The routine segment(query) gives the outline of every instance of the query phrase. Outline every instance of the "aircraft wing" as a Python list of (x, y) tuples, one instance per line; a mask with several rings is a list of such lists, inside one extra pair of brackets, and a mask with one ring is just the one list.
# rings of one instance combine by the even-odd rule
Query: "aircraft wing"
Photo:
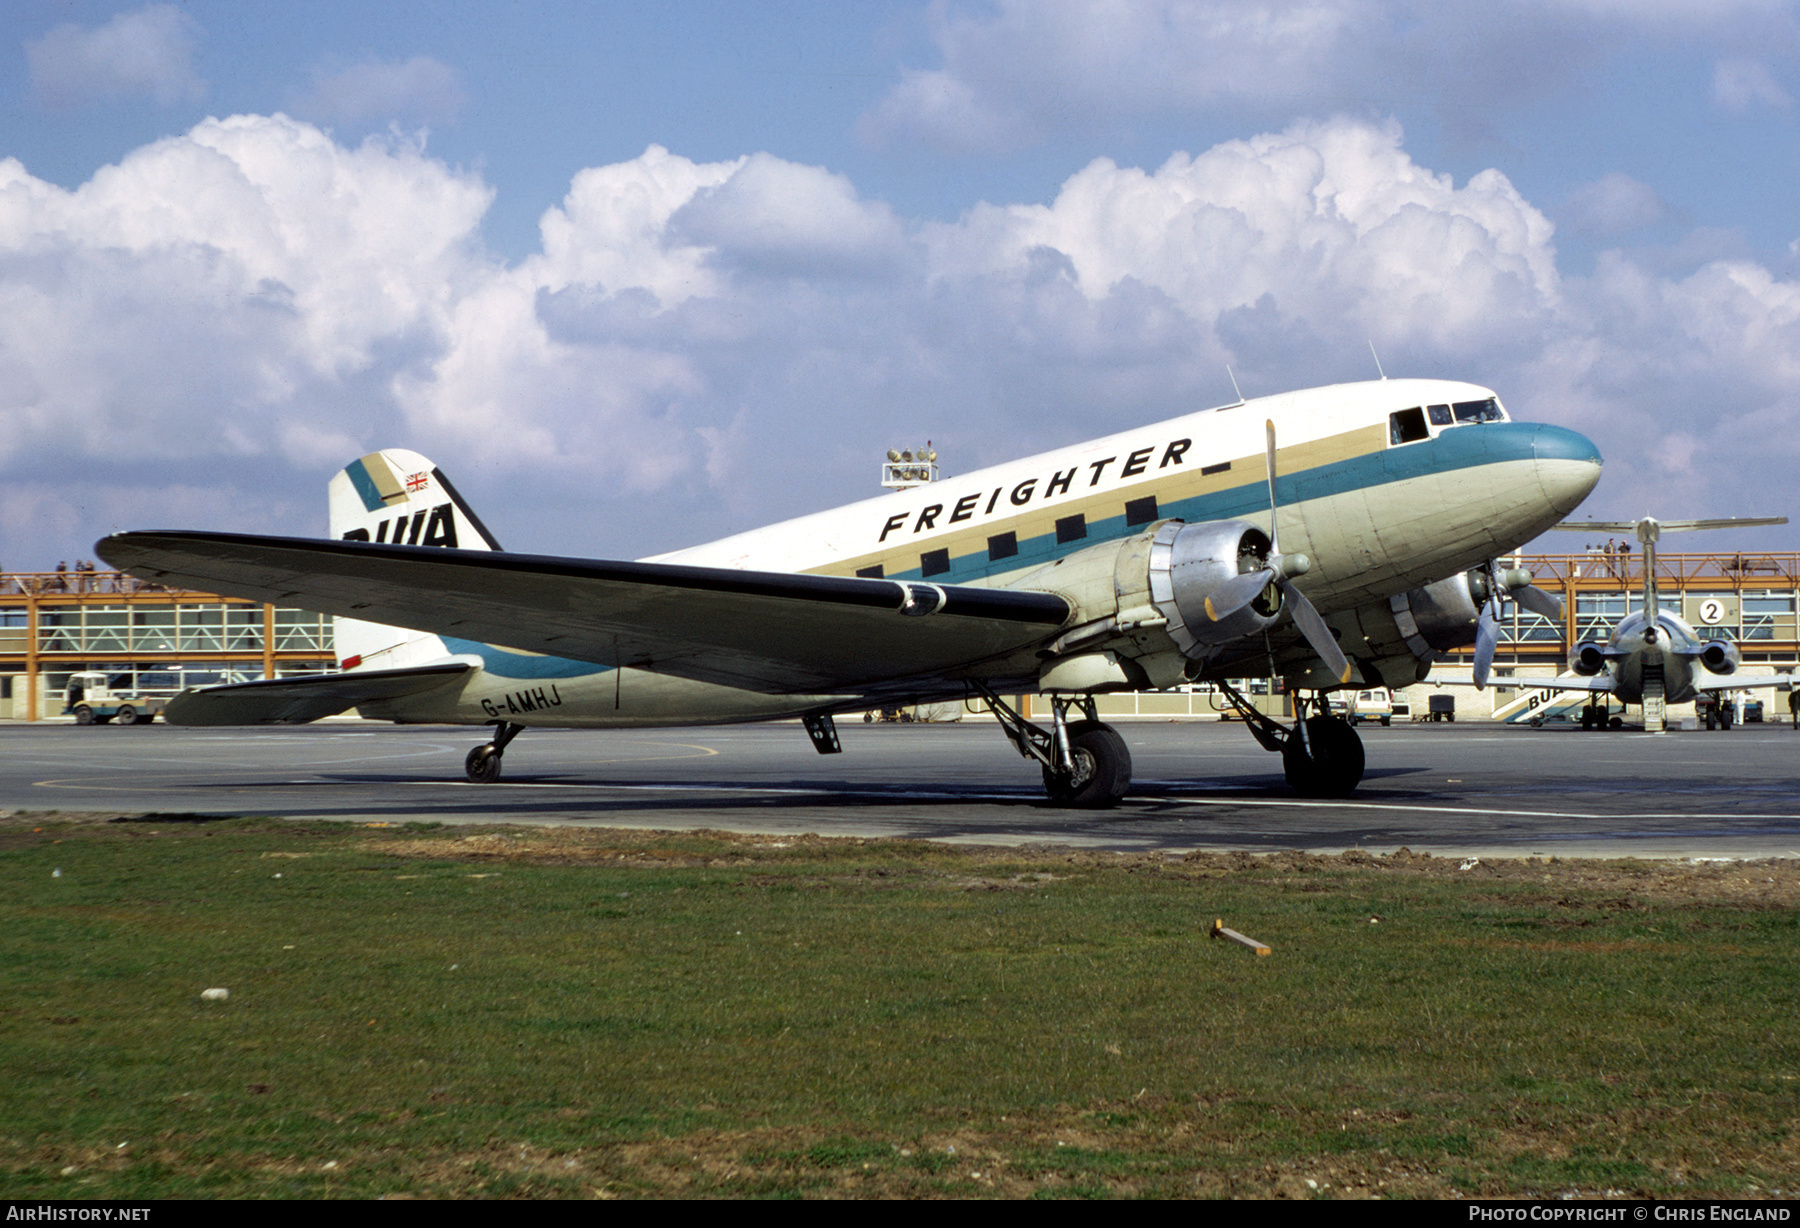
[(772, 694), (842, 691), (899, 679), (938, 676), (1033, 647), (1049, 638), (1072, 615), (1068, 602), (1052, 594), (924, 583), (629, 562), (587, 560), (364, 542), (177, 532), (135, 532), (106, 537), (95, 549), (110, 564), (145, 579), (604, 665), (620, 665)]
[(196, 726), (305, 723), (343, 712), (362, 703), (395, 699), (437, 688), (467, 673), (472, 667), (464, 662), (397, 670), (361, 671), (272, 679), (186, 690), (170, 701), (163, 710), (164, 719), (171, 724)]
[(1694, 683), (1695, 689), (1706, 691), (1729, 690), (1787, 686), (1798, 681), (1794, 675), (1719, 675), (1701, 668), (1696, 670)]

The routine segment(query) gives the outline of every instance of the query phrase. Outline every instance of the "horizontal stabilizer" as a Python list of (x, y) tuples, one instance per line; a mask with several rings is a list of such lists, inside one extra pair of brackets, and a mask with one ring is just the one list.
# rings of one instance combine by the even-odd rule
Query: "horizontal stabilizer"
[[(1601, 692), (1611, 692), (1614, 688), (1613, 677), (1605, 673), (1591, 677), (1573, 674), (1565, 674), (1550, 678), (1516, 677), (1490, 677), (1487, 684), (1498, 688), (1560, 690)], [(1472, 674), (1449, 673), (1433, 670), (1426, 681), (1428, 685), (1476, 685)]]
[(396, 699), (434, 689), (468, 672), (471, 666), (462, 662), (412, 669), (352, 672), (260, 680), (184, 691), (169, 702), (162, 714), (170, 724), (201, 726), (270, 724), (300, 724), (335, 715), (363, 703)]
[(969, 665), (1033, 648), (1068, 620), (1072, 607), (1063, 597), (1041, 592), (666, 564), (575, 559), (364, 542), (177, 532), (134, 532), (105, 538), (95, 549), (110, 564), (150, 580), (608, 666), (630, 667), (772, 694), (815, 693), (964, 671)]

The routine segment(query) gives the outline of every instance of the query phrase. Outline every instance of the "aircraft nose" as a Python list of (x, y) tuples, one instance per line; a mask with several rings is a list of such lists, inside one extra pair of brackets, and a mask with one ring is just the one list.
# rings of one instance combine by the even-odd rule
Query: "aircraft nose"
[(1559, 517), (1568, 516), (1591, 492), (1601, 476), (1602, 462), (1599, 450), (1594, 443), (1576, 431), (1552, 425), (1540, 424), (1534, 428), (1532, 446), (1538, 483), (1546, 501)]

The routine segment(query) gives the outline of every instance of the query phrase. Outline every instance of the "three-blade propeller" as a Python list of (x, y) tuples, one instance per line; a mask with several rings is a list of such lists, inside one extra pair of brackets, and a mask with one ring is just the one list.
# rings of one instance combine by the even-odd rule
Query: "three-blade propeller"
[(1476, 687), (1484, 689), (1488, 680), (1497, 643), (1501, 601), (1508, 598), (1528, 611), (1555, 622), (1561, 621), (1563, 614), (1562, 603), (1558, 598), (1533, 584), (1531, 575), (1522, 569), (1501, 569), (1498, 560), (1493, 560), (1477, 574), (1485, 577), (1487, 591), (1477, 622), (1477, 635), (1473, 667), (1473, 679)]
[(1327, 669), (1340, 683), (1348, 683), (1352, 667), (1321, 615), (1289, 578), (1309, 571), (1310, 561), (1304, 554), (1282, 555), (1278, 535), (1279, 510), (1276, 493), (1276, 434), (1272, 419), (1266, 422), (1267, 451), (1266, 457), (1271, 516), (1269, 554), (1264, 568), (1235, 577), (1215, 590), (1206, 600), (1207, 614), (1216, 621), (1222, 621), (1261, 597), (1270, 584), (1276, 586), (1293, 622)]

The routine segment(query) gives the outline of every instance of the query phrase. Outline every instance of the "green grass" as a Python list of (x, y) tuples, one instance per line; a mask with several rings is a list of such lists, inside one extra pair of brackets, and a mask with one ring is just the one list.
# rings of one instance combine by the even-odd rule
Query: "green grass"
[[(949, 848), (912, 843), (568, 831), (467, 832), (160, 818), (124, 824), (8, 820), (1, 830), (0, 1197), (734, 1196), (1503, 1195), (1742, 1195), (1799, 1189), (1796, 872), (1765, 866), (1773, 887), (1733, 887), (1735, 871), (1517, 864), (1463, 874), (1419, 859), (1161, 858)], [(1269, 958), (1205, 936), (1214, 917), (1275, 947)]]

